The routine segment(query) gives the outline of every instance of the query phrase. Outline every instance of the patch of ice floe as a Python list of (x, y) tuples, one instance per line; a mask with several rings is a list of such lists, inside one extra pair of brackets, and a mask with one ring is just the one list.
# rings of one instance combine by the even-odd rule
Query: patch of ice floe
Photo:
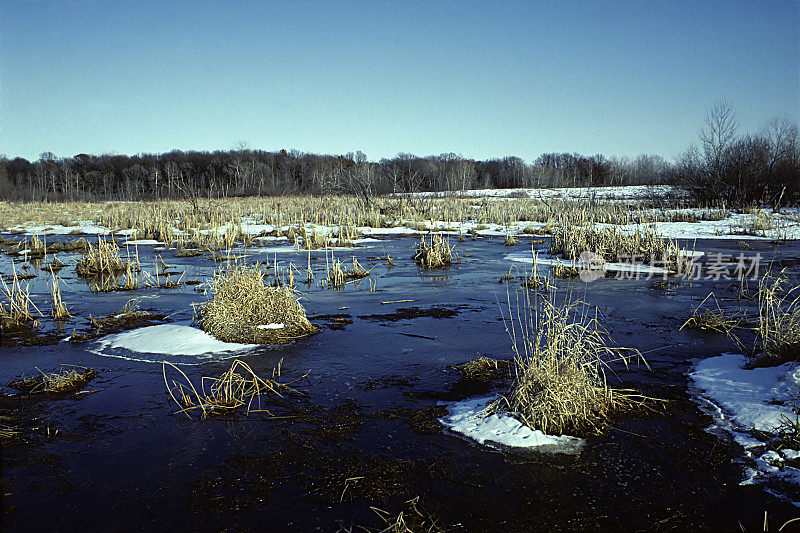
[(513, 417), (507, 414), (486, 414), (485, 410), (494, 398), (486, 397), (445, 404), (449, 414), (439, 419), (440, 423), (452, 431), (463, 435), (479, 443), (494, 447), (529, 448), (542, 452), (559, 453), (579, 453), (585, 440), (572, 436), (554, 436), (529, 428)]
[(163, 324), (140, 328), (106, 336), (98, 340), (96, 346), (90, 351), (98, 355), (147, 362), (160, 362), (166, 359), (173, 363), (190, 364), (199, 364), (208, 360), (221, 359), (237, 355), (244, 351), (258, 347), (260, 345), (249, 344), (229, 343), (218, 340), (202, 330), (188, 326), (171, 324)]
[[(791, 484), (800, 490), (800, 469), (786, 464), (800, 457), (800, 451), (788, 449), (770, 450), (754, 431), (773, 433), (787, 420), (795, 421), (797, 416), (791, 407), (797, 397), (800, 384), (800, 367), (788, 363), (775, 367), (747, 369), (741, 368), (745, 361), (742, 355), (725, 354), (699, 361), (688, 374), (697, 390), (698, 404), (714, 418), (718, 427), (730, 433), (736, 442), (743, 446), (746, 454), (753, 462), (753, 467), (748, 469), (743, 485), (772, 480)], [(791, 494), (795, 500), (798, 494)]]

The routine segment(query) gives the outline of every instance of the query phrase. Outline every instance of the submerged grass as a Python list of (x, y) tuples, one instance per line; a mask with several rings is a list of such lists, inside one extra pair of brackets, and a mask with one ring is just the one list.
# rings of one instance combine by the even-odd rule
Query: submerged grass
[[(642, 405), (645, 399), (633, 391), (614, 389), (607, 384), (606, 371), (611, 363), (618, 362), (627, 364), (633, 359), (645, 360), (638, 351), (609, 346), (607, 333), (601, 327), (597, 317), (590, 316), (587, 305), (577, 302), (558, 305), (550, 297), (529, 317), (530, 301), (521, 312), (518, 306), (516, 319), (512, 316), (507, 328), (511, 337), (516, 377), (508, 393), (497, 400), (490, 406), (490, 411), (508, 411), (530, 427), (549, 434), (583, 435), (600, 433), (609, 425), (612, 415), (620, 410)], [(509, 301), (509, 311), (513, 312)]]
[(310, 323), (298, 298), (298, 292), (287, 286), (276, 287), (268, 285), (265, 280), (266, 274), (260, 265), (247, 266), (241, 263), (230, 263), (216, 272), (213, 279), (209, 282), (211, 299), (196, 307), (201, 328), (215, 337), (226, 342), (255, 343), (279, 343), (316, 333), (319, 329)]
[(38, 369), (41, 375), (29, 378), (26, 378), (9, 383), (9, 386), (18, 390), (25, 392), (44, 392), (67, 393), (80, 391), (93, 379), (99, 374), (96, 370), (82, 367), (68, 368), (64, 369), (65, 364), (59, 372), (45, 373)]
[[(282, 397), (285, 392), (296, 391), (290, 386), (306, 377), (304, 376), (290, 383), (280, 383), (274, 379), (280, 377), (280, 363), (274, 371), (272, 378), (263, 378), (258, 376), (246, 362), (236, 359), (229, 368), (218, 377), (202, 377), (199, 388), (194, 385), (185, 373), (173, 364), (166, 361), (162, 363), (162, 370), (167, 390), (173, 400), (180, 408), (179, 413), (183, 413), (192, 418), (193, 413), (198, 413), (201, 420), (216, 415), (231, 414), (236, 411), (243, 411), (248, 415), (255, 413), (262, 413), (273, 416), (268, 410), (262, 408), (261, 399), (262, 393)], [(167, 377), (167, 366), (182, 376), (182, 381), (172, 380), (171, 384)]]
[[(739, 327), (742, 321), (742, 317), (727, 313), (721, 308), (717, 299), (713, 292), (712, 292), (694, 309), (689, 317), (680, 328), (681, 330), (687, 327), (701, 329), (730, 334), (735, 328)], [(712, 298), (714, 303), (714, 307), (703, 307), (710, 298)]]
[(477, 359), (454, 366), (461, 374), (463, 379), (475, 382), (487, 382), (506, 377), (508, 374), (513, 362), (508, 360), (498, 360), (484, 356), (482, 356)]

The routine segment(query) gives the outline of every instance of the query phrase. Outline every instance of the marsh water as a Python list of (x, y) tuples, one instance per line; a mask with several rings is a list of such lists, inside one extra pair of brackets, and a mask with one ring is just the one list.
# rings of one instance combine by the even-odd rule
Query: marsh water
[[(92, 292), (73, 270), (78, 254), (61, 254), (64, 301), (75, 318), (63, 324), (40, 320), (39, 338), (4, 342), (0, 350), (0, 384), (69, 364), (97, 369), (99, 374), (80, 395), (20, 393), (4, 386), (3, 413), (21, 432), (2, 446), (2, 507), (4, 530), (270, 530), (328, 531), (386, 527), (378, 508), (392, 519), (403, 511), (409, 520), (415, 508), (442, 528), (472, 531), (589, 530), (737, 530), (760, 531), (765, 510), (775, 524), (797, 516), (797, 507), (766, 485), (740, 485), (747, 463), (741, 448), (723, 434), (706, 431), (713, 421), (694, 402), (686, 374), (694, 360), (737, 349), (724, 334), (680, 328), (692, 309), (711, 291), (732, 306), (753, 306), (752, 302), (736, 300), (737, 281), (637, 279), (559, 280), (559, 298), (580, 298), (597, 307), (615, 345), (641, 349), (649, 365), (613, 368), (612, 384), (667, 401), (660, 409), (621, 415), (603, 435), (591, 436), (577, 456), (491, 448), (447, 432), (437, 420), (447, 412), (442, 403), (500, 391), (509, 383), (465, 384), (454, 365), (484, 356), (508, 360), (514, 355), (503, 318), (522, 296), (519, 277), (529, 265), (509, 261), (506, 254), (531, 250), (528, 239), (507, 248), (501, 238), (469, 240), (455, 245), (462, 262), (443, 270), (423, 271), (411, 260), (415, 239), (396, 237), (333, 253), (345, 263), (353, 256), (370, 271), (376, 287), (372, 293), (367, 279), (336, 291), (300, 284), (307, 314), (321, 332), (285, 345), (254, 348), (237, 356), (265, 377), (280, 363), (282, 382), (308, 376), (295, 386), (298, 392), (264, 399), (272, 417), (235, 415), (202, 421), (179, 414), (165, 387), (161, 358), (145, 361), (100, 355), (96, 338), (77, 339), (90, 328), (86, 318), (114, 314), (133, 296), (162, 323), (192, 324), (192, 302), (204, 301), (197, 285), (107, 293)], [(209, 256), (176, 258), (173, 251), (139, 246), (139, 257), (145, 269), (160, 257), (188, 279), (206, 280), (218, 266)], [(752, 241), (746, 254), (762, 254), (761, 269), (774, 259), (797, 280), (800, 244)], [(237, 250), (253, 260), (306, 265), (306, 253), (265, 246)], [(230, 367), (231, 359), (179, 360), (185, 374), (197, 384), (202, 376), (217, 376)], [(691, 242), (695, 250), (740, 255), (736, 239)], [(49, 299), (48, 274), (30, 280), (33, 301), (44, 310)], [(315, 251), (311, 259), (318, 279), (325, 271), (325, 252)], [(1, 256), (1, 273), (11, 273), (11, 257)], [(500, 280), (515, 265), (514, 279)], [(547, 238), (533, 247), (547, 248)]]

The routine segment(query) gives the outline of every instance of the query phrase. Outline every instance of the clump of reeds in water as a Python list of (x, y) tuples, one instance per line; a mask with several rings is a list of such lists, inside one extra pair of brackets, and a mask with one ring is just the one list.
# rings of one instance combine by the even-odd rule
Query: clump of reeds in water
[[(191, 418), (192, 413), (198, 413), (201, 420), (216, 415), (230, 414), (238, 410), (246, 414), (261, 413), (271, 416), (269, 411), (262, 408), (261, 401), (262, 393), (282, 397), (285, 392), (294, 391), (290, 386), (306, 377), (304, 376), (290, 383), (280, 383), (275, 379), (280, 377), (280, 364), (273, 372), (272, 379), (259, 377), (246, 362), (236, 359), (229, 369), (217, 377), (202, 377), (200, 386), (196, 387), (181, 369), (166, 361), (162, 365), (165, 384), (174, 402), (180, 407), (180, 411)], [(167, 375), (167, 366), (179, 373), (183, 379), (179, 381), (172, 380), (170, 385)]]
[(487, 382), (506, 377), (513, 362), (508, 360), (502, 361), (484, 356), (482, 356), (477, 359), (466, 362), (455, 366), (455, 367), (461, 374), (464, 379), (476, 382)]
[(417, 246), (413, 257), (422, 268), (429, 269), (448, 267), (451, 263), (460, 261), (455, 253), (448, 240), (440, 234), (431, 235), (430, 242), (426, 241), (425, 235)]
[(766, 275), (759, 281), (758, 302), (759, 316), (757, 330), (757, 344), (758, 352), (753, 358), (752, 365), (764, 366), (780, 364), (786, 361), (797, 361), (800, 356), (800, 286), (790, 286), (784, 271), (776, 275)]
[(585, 304), (573, 303), (558, 305), (549, 299), (542, 303), (541, 309), (528, 316), (517, 313), (517, 324), (513, 318), (507, 328), (511, 336), (516, 377), (508, 393), (497, 400), (489, 408), (493, 411), (508, 411), (528, 426), (548, 434), (560, 435), (564, 434), (581, 435), (600, 433), (607, 427), (614, 412), (643, 403), (644, 399), (632, 391), (614, 389), (607, 384), (605, 371), (612, 362), (628, 363), (632, 358), (642, 359), (639, 351), (609, 347), (607, 335), (600, 325), (596, 316), (591, 317)]
[(99, 374), (96, 370), (82, 367), (62, 368), (60, 372), (45, 373), (38, 369), (40, 375), (30, 378), (26, 378), (9, 383), (9, 386), (18, 390), (25, 392), (46, 392), (67, 393), (80, 391), (93, 379)]
[[(689, 317), (680, 328), (681, 330), (686, 327), (695, 328), (730, 334), (736, 328), (740, 325), (743, 317), (727, 313), (721, 308), (717, 299), (713, 292), (712, 292), (694, 309)], [(713, 299), (714, 306), (704, 306), (709, 299)]]
[(0, 276), (0, 293), (4, 299), (0, 303), (0, 328), (4, 329), (13, 328), (24, 326), (34, 320), (35, 316), (41, 316), (41, 312), (36, 307), (30, 299), (30, 289), (27, 283), (23, 286), (20, 282), (15, 269), (12, 263), (13, 275), (11, 281), (11, 285), (7, 284), (4, 278)]
[(17, 246), (17, 253), (28, 259), (45, 257), (47, 254), (47, 247), (46, 238), (39, 239), (39, 235), (35, 234), (29, 239), (23, 239)]
[(580, 276), (580, 271), (577, 267), (569, 266), (559, 261), (551, 267), (551, 271), (554, 277), (564, 279), (572, 279)]
[(370, 275), (370, 271), (365, 269), (354, 256), (352, 268), (346, 268), (338, 259), (334, 259), (325, 265), (327, 274), (324, 281), (326, 287), (333, 289), (340, 289), (349, 281), (362, 279)]
[(309, 233), (304, 227), (303, 246), (305, 250), (314, 250), (331, 246), (331, 241), (329, 237), (320, 231), (316, 229)]
[(255, 343), (278, 343), (305, 336), (315, 333), (318, 329), (306, 318), (305, 311), (299, 301), (297, 291), (285, 285), (280, 287), (270, 286), (265, 280), (266, 273), (260, 265), (249, 266), (241, 263), (230, 263), (216, 272), (209, 284), (210, 300), (201, 304), (197, 308), (201, 328), (215, 337), (226, 342)]
[(76, 264), (76, 272), (79, 276), (86, 277), (90, 277), (113, 276), (119, 273), (132, 270), (140, 270), (140, 266), (137, 260), (133, 262), (121, 259), (119, 255), (119, 248), (115, 242), (111, 241), (107, 241), (98, 237), (98, 243), (96, 247), (89, 244), (87, 255), (79, 259)]
[(395, 515), (379, 508), (372, 506), (371, 510), (379, 517), (382, 522), (380, 529), (371, 529), (360, 525), (358, 529), (368, 532), (373, 531), (377, 533), (412, 533), (416, 532), (437, 533), (443, 533), (454, 529), (439, 526), (439, 519), (435, 516), (428, 513), (418, 507), (419, 501), (418, 496), (404, 503), (409, 505), (407, 511), (402, 511)]
[(567, 259), (578, 260), (584, 252), (592, 252), (610, 262), (619, 261), (633, 262), (634, 259), (666, 268), (673, 271), (680, 271), (681, 252), (676, 242), (662, 237), (650, 228), (641, 229), (637, 228), (631, 232), (624, 232), (614, 227), (597, 228), (590, 226), (583, 227), (570, 225), (565, 220), (552, 233), (549, 253), (561, 255)]
[(55, 319), (60, 320), (72, 317), (67, 307), (62, 301), (60, 283), (60, 278), (55, 274), (51, 267), (51, 294), (53, 301), (52, 314)]

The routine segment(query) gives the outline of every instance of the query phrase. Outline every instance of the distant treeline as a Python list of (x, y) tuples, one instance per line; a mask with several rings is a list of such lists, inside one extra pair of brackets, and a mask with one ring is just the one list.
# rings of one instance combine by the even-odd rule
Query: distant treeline
[(699, 135), (700, 146), (690, 148), (672, 164), (658, 155), (641, 155), (634, 159), (547, 152), (529, 164), (516, 156), (478, 161), (451, 153), (424, 157), (402, 153), (393, 158), (371, 163), (363, 152), (335, 156), (289, 151), (270, 152), (242, 147), (233, 150), (209, 152), (175, 150), (164, 154), (116, 155), (87, 155), (59, 158), (47, 151), (36, 161), (0, 157), (0, 198), (19, 200), (179, 198), (189, 196), (210, 196), (312, 194), (355, 194), (369, 201), (374, 195), (397, 192), (454, 191), (485, 188), (609, 186), (614, 185), (676, 184), (702, 203), (724, 202), (733, 207), (750, 203), (800, 203), (800, 144), (797, 124), (785, 118), (772, 119), (757, 134), (739, 135), (735, 116), (730, 106), (720, 102), (709, 111)]
[(453, 191), (481, 188), (591, 186), (668, 183), (674, 178), (675, 168), (657, 155), (643, 155), (631, 160), (563, 153), (544, 154), (530, 165), (517, 157), (478, 161), (451, 154), (422, 157), (401, 153), (393, 158), (371, 163), (361, 151), (338, 156), (303, 153), (295, 150), (272, 152), (242, 148), (233, 150), (209, 152), (175, 150), (164, 154), (116, 155), (80, 155), (61, 159), (46, 152), (34, 163), (22, 158), (0, 158), (0, 196), (9, 199), (106, 199), (173, 198), (196, 194), (213, 196), (347, 193), (365, 196), (394, 192)]

